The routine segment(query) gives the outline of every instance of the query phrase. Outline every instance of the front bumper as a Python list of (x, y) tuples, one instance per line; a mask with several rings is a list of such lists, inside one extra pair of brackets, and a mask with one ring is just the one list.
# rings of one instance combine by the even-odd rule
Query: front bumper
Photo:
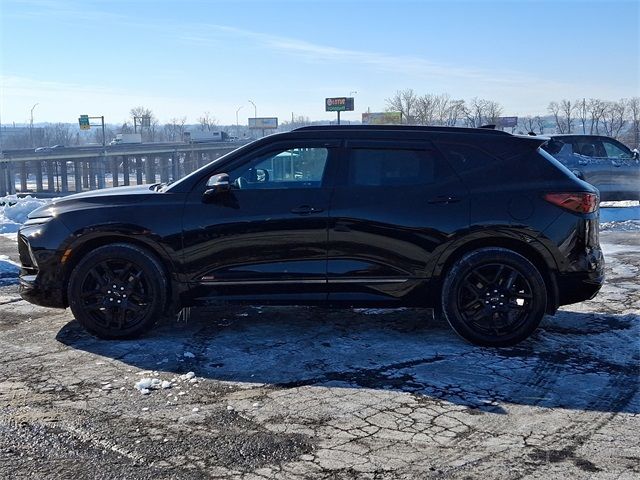
[(21, 270), (19, 278), (19, 293), (24, 300), (37, 305), (56, 308), (66, 308), (66, 296), (64, 290), (64, 272), (61, 258), (65, 248), (64, 241), (71, 234), (60, 221), (52, 220), (45, 224), (31, 225), (23, 225), (18, 234), (18, 249), (21, 265)]
[(36, 305), (54, 308), (66, 308), (64, 297), (62, 290), (58, 288), (47, 287), (40, 284), (37, 274), (25, 274), (21, 273), (19, 280), (19, 295), (25, 300)]

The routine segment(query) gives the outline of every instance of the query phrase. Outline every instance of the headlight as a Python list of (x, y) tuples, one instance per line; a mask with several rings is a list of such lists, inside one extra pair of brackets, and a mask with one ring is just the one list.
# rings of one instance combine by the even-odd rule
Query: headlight
[(27, 220), (24, 224), (24, 226), (28, 226), (41, 225), (45, 223), (46, 223), (54, 218), (53, 216), (48, 216), (50, 217), (40, 217), (27, 219)]

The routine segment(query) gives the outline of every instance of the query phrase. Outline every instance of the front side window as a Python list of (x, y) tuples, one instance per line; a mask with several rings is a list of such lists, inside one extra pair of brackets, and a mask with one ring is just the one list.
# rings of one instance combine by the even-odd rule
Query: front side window
[(288, 149), (276, 151), (260, 155), (229, 173), (230, 178), (233, 188), (240, 189), (270, 189), (293, 188), (320, 188), (323, 178), (327, 162), (328, 154), (328, 148), (312, 148), (296, 147)]
[(386, 186), (419, 185), (432, 184), (435, 180), (435, 162), (433, 157), (429, 152), (422, 150), (353, 148), (350, 153), (350, 165), (349, 172), (350, 184), (356, 186)]

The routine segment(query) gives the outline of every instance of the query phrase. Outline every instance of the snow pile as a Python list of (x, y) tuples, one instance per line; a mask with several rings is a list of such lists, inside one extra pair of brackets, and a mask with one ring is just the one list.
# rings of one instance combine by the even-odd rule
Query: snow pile
[(10, 196), (0, 197), (0, 233), (12, 233), (17, 232), (19, 228), (27, 219), (28, 214), (37, 208), (50, 203), (51, 199), (38, 199), (30, 196), (18, 197), (15, 195), (8, 195)]
[(0, 286), (11, 284), (15, 283), (18, 277), (20, 268), (17, 264), (12, 261), (5, 255), (0, 255)]
[[(199, 381), (195, 377), (195, 373), (191, 371), (187, 373), (171, 379), (171, 381), (166, 380), (162, 380), (156, 377), (144, 377), (142, 378), (134, 384), (134, 388), (139, 391), (143, 395), (148, 395), (154, 390), (164, 390), (174, 388), (180, 390), (181, 386), (178, 385), (182, 382), (187, 382), (192, 384)], [(140, 375), (156, 374), (157, 372), (146, 371), (137, 374)], [(186, 392), (182, 391), (177, 394), (181, 396), (186, 394)]]
[(640, 231), (640, 220), (627, 220), (618, 222), (615, 221), (611, 222), (605, 222), (600, 224), (600, 231)]

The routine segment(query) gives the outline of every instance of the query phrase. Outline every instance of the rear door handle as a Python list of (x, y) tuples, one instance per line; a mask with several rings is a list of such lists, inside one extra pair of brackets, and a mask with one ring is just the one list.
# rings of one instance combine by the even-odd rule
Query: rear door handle
[(302, 215), (307, 215), (315, 213), (319, 213), (323, 211), (324, 210), (320, 208), (316, 208), (309, 205), (304, 205), (291, 209), (291, 213)]
[(429, 200), (428, 201), (429, 204), (444, 205), (460, 202), (460, 199), (452, 196), (448, 196), (444, 195), (442, 196), (438, 196), (433, 198)]

